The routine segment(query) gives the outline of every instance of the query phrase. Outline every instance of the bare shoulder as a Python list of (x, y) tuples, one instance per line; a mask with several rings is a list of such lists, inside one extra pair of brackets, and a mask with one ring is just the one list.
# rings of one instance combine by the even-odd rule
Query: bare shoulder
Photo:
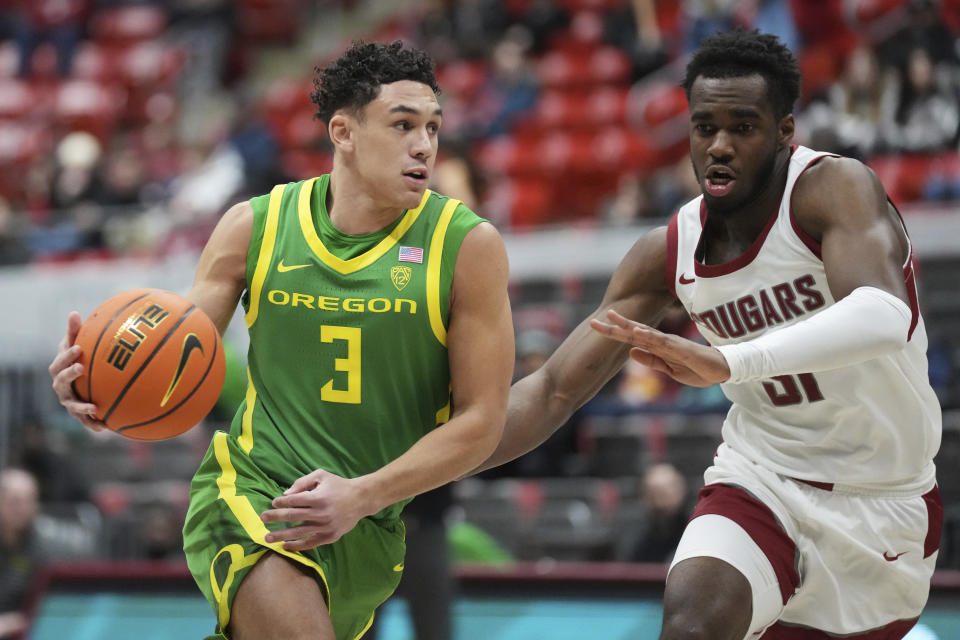
[(249, 200), (236, 203), (224, 213), (217, 226), (224, 226), (229, 233), (245, 233), (248, 238), (252, 231), (254, 219), (254, 212), (253, 207)]
[(816, 235), (821, 232), (835, 219), (860, 215), (874, 215), (885, 210), (886, 195), (882, 184), (872, 169), (856, 159), (841, 157), (824, 157), (804, 172), (798, 179), (791, 197), (791, 204), (794, 215), (804, 228)]
[(507, 255), (503, 240), (496, 228), (491, 223), (483, 222), (468, 231), (461, 244), (457, 256), (454, 271), (454, 285), (451, 304), (470, 292), (505, 290), (509, 272)]
[(627, 281), (623, 284), (631, 284), (639, 289), (666, 289), (666, 282), (665, 278), (668, 255), (667, 242), (667, 226), (661, 226), (651, 230), (639, 238), (629, 250), (616, 269), (611, 285), (621, 278)]
[(666, 308), (674, 301), (673, 294), (667, 282), (668, 245), (667, 238), (667, 226), (654, 228), (637, 240), (618, 265), (604, 294), (598, 313), (608, 308), (612, 308), (629, 318), (648, 323), (655, 323)]

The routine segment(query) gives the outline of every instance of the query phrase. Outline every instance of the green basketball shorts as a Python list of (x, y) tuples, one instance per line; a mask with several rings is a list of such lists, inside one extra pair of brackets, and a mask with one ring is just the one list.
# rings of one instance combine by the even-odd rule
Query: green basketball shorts
[(354, 640), (361, 637), (372, 623), (374, 610), (392, 594), (401, 579), (405, 549), (403, 524), (398, 520), (385, 522), (364, 518), (337, 542), (301, 552), (285, 551), (280, 543), (267, 543), (264, 538), (268, 530), (287, 528), (288, 523), (263, 523), (258, 515), (271, 507), (271, 500), (284, 490), (253, 463), (234, 438), (223, 432), (217, 432), (191, 484), (190, 504), (183, 531), (184, 549), (190, 571), (217, 616), (217, 631), (224, 634), (228, 627), (233, 599), (242, 580), (262, 555), (270, 549), (312, 570), (326, 598), (337, 640)]

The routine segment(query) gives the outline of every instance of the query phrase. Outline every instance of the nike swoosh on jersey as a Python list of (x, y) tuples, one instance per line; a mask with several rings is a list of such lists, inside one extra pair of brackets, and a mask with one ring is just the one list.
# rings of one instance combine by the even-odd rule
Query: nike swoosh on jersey
[(404, 569), (404, 563), (399, 563), (393, 567), (393, 571), (396, 572), (402, 572)]
[(190, 355), (194, 349), (199, 349), (201, 354), (203, 354), (202, 344), (199, 339), (195, 334), (191, 333), (185, 336), (182, 347), (180, 360), (172, 380), (160, 404), (161, 407), (165, 406), (177, 387), (181, 379)]
[(892, 562), (896, 560), (907, 552), (906, 551), (893, 555), (888, 552), (884, 552), (883, 557), (887, 562)]
[(288, 265), (284, 265), (282, 258), (277, 267), (277, 271), (282, 273), (311, 266), (310, 264)]
[(695, 283), (695, 279), (693, 278), (687, 278), (684, 273), (682, 273), (679, 278), (679, 283), (683, 285)]

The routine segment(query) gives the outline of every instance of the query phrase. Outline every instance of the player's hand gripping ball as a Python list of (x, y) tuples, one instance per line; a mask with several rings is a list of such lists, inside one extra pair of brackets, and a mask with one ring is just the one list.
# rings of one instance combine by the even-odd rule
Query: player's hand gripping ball
[(182, 434), (200, 422), (214, 406), (222, 389), (225, 373), (225, 360), (219, 332), (206, 314), (184, 297), (171, 292), (157, 289), (136, 289), (117, 294), (100, 304), (84, 322), (75, 341), (84, 351), (79, 361), (84, 367), (84, 372), (74, 383), (74, 390), (80, 399), (97, 404), (98, 418), (112, 430), (131, 439), (149, 441), (163, 440)]

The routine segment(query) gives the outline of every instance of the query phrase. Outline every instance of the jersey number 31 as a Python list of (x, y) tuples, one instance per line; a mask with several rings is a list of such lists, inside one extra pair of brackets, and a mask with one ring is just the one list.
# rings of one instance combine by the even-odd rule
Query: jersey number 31
[(774, 406), (787, 406), (801, 403), (805, 400), (812, 403), (825, 399), (814, 376), (811, 372), (802, 374), (777, 376), (768, 381), (763, 382), (763, 387)]

